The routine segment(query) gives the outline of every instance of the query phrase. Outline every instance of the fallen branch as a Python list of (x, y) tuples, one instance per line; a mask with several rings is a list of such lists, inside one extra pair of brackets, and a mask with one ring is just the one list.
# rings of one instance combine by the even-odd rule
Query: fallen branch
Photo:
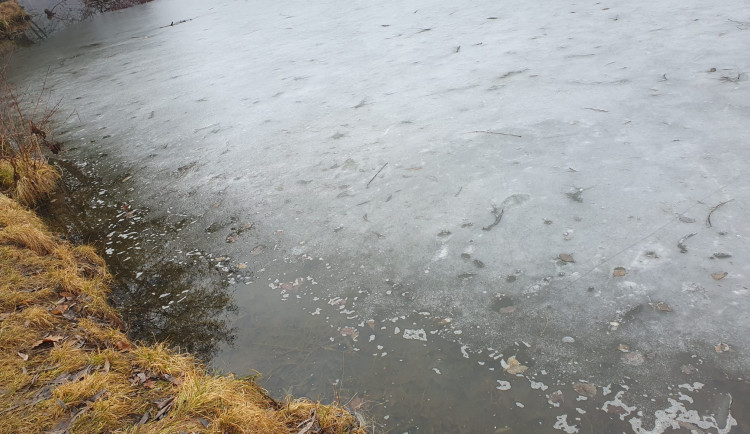
[(173, 21), (168, 25), (163, 26), (159, 27), (160, 29), (169, 27), (173, 27), (173, 26), (188, 22), (193, 20), (193, 18), (189, 18), (191, 19), (186, 19), (178, 21), (177, 22)]
[(711, 209), (707, 216), (706, 221), (706, 225), (708, 228), (712, 227), (711, 218), (712, 213), (718, 209), (720, 207), (734, 200), (735, 199), (731, 199), (720, 203), (712, 208)]
[(686, 246), (685, 244), (686, 240), (696, 235), (696, 233), (692, 233), (683, 237), (678, 241), (677, 246), (680, 250), (681, 253), (685, 253), (688, 251)]
[(514, 134), (498, 132), (486, 130), (474, 130), (476, 131), (471, 131), (467, 133), (481, 133), (498, 135), (509, 136), (513, 137), (522, 138), (522, 137), (523, 136)]
[(504, 213), (504, 208), (499, 211), (499, 214), (497, 209), (498, 208), (493, 206), (493, 211), (491, 212), (495, 215), (495, 219), (493, 223), (486, 227), (483, 227), (482, 230), (487, 231), (489, 231), (494, 227), (499, 224), (500, 221)]
[(381, 171), (386, 167), (388, 163), (386, 162), (371, 179), (367, 184), (366, 188), (369, 188), (370, 183), (374, 180)]

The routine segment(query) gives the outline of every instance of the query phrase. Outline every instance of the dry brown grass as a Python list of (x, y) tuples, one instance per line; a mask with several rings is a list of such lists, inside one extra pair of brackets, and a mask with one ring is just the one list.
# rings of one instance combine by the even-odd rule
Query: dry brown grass
[(0, 3), (0, 39), (14, 39), (25, 32), (30, 26), (30, 22), (31, 18), (22, 7), (18, 4), (17, 0), (11, 0)]
[(303, 399), (278, 403), (253, 381), (209, 374), (190, 354), (179, 354), (164, 345), (142, 345), (131, 341), (119, 328), (120, 318), (106, 302), (109, 276), (100, 257), (90, 247), (72, 247), (51, 235), (37, 217), (4, 195), (0, 195), (0, 377), (0, 432), (38, 433), (51, 430), (92, 433), (107, 432), (158, 433), (198, 432), (221, 433), (288, 433), (292, 432), (343, 433), (366, 433), (354, 416), (337, 406), (329, 406)]
[[(56, 169), (47, 163), (43, 148), (57, 154), (60, 150), (60, 144), (52, 139), (50, 128), (51, 119), (55, 111), (55, 107), (50, 107), (43, 99), (44, 87), (35, 101), (27, 101), (23, 104), (0, 71), (0, 190), (27, 206), (34, 206), (41, 200), (45, 199), (55, 190), (60, 176)], [(27, 114), (20, 106), (30, 106)]]

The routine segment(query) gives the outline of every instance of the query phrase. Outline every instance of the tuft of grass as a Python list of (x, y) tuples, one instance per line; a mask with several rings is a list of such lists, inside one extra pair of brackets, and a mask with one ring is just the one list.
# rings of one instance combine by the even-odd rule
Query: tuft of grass
[(29, 29), (31, 18), (16, 0), (11, 0), (0, 3), (0, 39), (6, 39), (11, 40), (17, 38)]
[(60, 176), (59, 172), (52, 166), (42, 161), (33, 160), (30, 162), (23, 162), (17, 167), (18, 178), (13, 195), (19, 202), (29, 206), (35, 206), (40, 200), (48, 198), (56, 189)]
[[(26, 206), (35, 206), (40, 201), (48, 198), (55, 189), (60, 177), (56, 169), (47, 163), (43, 149), (49, 149), (53, 154), (60, 151), (60, 144), (52, 139), (49, 126), (57, 107), (50, 108), (42, 99), (45, 94), (44, 86), (36, 101), (26, 104), (21, 102), (4, 75), (0, 72), (0, 190)], [(31, 106), (29, 115), (21, 107)], [(0, 14), (3, 6), (13, 2), (0, 3)], [(2, 27), (2, 15), (0, 15), (0, 28)]]
[(268, 396), (267, 392), (251, 380), (212, 375), (189, 354), (180, 353), (163, 344), (145, 345), (131, 341), (121, 329), (122, 322), (117, 313), (107, 302), (109, 275), (102, 259), (89, 247), (73, 247), (51, 235), (35, 214), (0, 193), (0, 386), (0, 410), (3, 422), (0, 432), (40, 433), (48, 431), (162, 433), (195, 432), (224, 433), (297, 433), (307, 425), (310, 432), (330, 434), (362, 434), (366, 432), (355, 417), (340, 407), (302, 399), (279, 402)]
[(50, 235), (45, 233), (34, 226), (28, 225), (11, 225), (4, 228), (0, 233), (0, 243), (11, 244), (24, 248), (28, 248), (39, 255), (46, 255), (52, 252), (55, 247), (54, 241)]

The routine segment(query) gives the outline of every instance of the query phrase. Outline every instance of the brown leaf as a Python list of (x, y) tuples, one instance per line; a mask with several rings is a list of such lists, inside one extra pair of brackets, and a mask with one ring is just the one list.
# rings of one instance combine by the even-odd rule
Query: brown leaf
[(562, 253), (558, 255), (559, 259), (567, 263), (571, 263), (575, 262), (574, 259), (571, 254)]
[(597, 389), (595, 385), (587, 383), (575, 383), (572, 388), (579, 394), (590, 398), (595, 396), (597, 393)]
[(619, 344), (617, 348), (619, 351), (624, 352), (626, 353), (630, 351), (630, 349), (628, 345), (624, 344)]
[(118, 340), (113, 343), (117, 350), (122, 351), (127, 350), (132, 348), (132, 346), (129, 341), (123, 340)]
[(54, 308), (51, 312), (54, 315), (61, 315), (65, 313), (69, 308), (69, 306), (64, 304), (61, 304)]
[(375, 321), (371, 319), (367, 321), (366, 320), (367, 325), (373, 330), (375, 330)]
[(44, 338), (41, 340), (35, 342), (31, 347), (31, 349), (33, 349), (43, 344), (48, 343), (54, 343), (58, 342), (64, 338), (64, 336), (60, 335), (56, 335), (54, 336), (48, 336)]
[(734, 351), (728, 344), (724, 343), (719, 343), (719, 344), (715, 346), (715, 351), (718, 353), (728, 352), (732, 352)]
[(667, 303), (663, 302), (653, 302), (655, 303), (650, 303), (650, 304), (655, 310), (663, 312), (671, 312), (673, 311), (669, 305)]
[(340, 332), (341, 336), (352, 336), (350, 337), (355, 338), (359, 335), (355, 328), (351, 327), (344, 327), (340, 329)]
[(561, 391), (557, 391), (549, 395), (549, 402), (554, 404), (555, 403), (560, 403), (564, 402), (564, 396), (562, 392)]
[(365, 399), (355, 396), (349, 401), (349, 405), (352, 409), (356, 411), (360, 409), (366, 402)]
[(613, 277), (621, 277), (626, 275), (627, 274), (627, 270), (623, 267), (615, 267), (613, 271)]
[(720, 280), (724, 278), (728, 275), (728, 273), (724, 271), (720, 271), (718, 272), (712, 273), (711, 276), (714, 280)]
[(511, 356), (508, 360), (504, 367), (506, 372), (512, 375), (522, 374), (524, 372), (529, 368), (523, 365), (518, 362), (515, 356)]
[(153, 381), (150, 379), (148, 379), (142, 384), (144, 388), (152, 389), (155, 385), (154, 381)]
[(64, 292), (60, 292), (59, 295), (63, 297), (70, 298), (74, 297), (74, 294), (71, 293), (66, 291), (62, 291)]

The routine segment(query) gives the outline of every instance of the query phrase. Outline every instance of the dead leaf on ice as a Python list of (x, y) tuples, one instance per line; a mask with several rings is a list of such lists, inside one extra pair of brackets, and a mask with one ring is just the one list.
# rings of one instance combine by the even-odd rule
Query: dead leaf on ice
[(623, 267), (615, 267), (613, 271), (613, 277), (621, 277), (626, 275), (627, 274), (627, 270)]
[(513, 375), (521, 374), (526, 371), (528, 367), (523, 365), (518, 362), (514, 355), (508, 358), (507, 364), (506, 362), (501, 363), (505, 371), (510, 374)]
[(515, 306), (505, 306), (507, 307), (500, 308), (499, 312), (505, 314), (510, 314), (516, 311), (517, 307)]
[(714, 280), (720, 280), (724, 278), (728, 275), (728, 273), (724, 271), (720, 271), (718, 272), (712, 273), (711, 276)]
[(358, 332), (352, 327), (344, 327), (340, 329), (340, 332), (341, 336), (352, 336), (350, 337), (355, 338), (358, 336)]
[(728, 344), (724, 343), (719, 343), (719, 344), (715, 346), (715, 351), (718, 353), (728, 352), (732, 352), (734, 351)]
[(585, 396), (590, 398), (595, 396), (597, 393), (597, 389), (595, 385), (587, 383), (575, 383), (572, 388), (580, 395)]
[(620, 351), (626, 353), (630, 352), (630, 349), (628, 345), (624, 344), (621, 344), (616, 348)]
[(650, 304), (655, 310), (663, 312), (671, 312), (673, 311), (669, 305), (667, 303), (663, 302), (652, 302), (654, 303), (650, 303)]
[(562, 253), (557, 257), (564, 262), (569, 263), (573, 263), (575, 262), (574, 259), (571, 254)]

